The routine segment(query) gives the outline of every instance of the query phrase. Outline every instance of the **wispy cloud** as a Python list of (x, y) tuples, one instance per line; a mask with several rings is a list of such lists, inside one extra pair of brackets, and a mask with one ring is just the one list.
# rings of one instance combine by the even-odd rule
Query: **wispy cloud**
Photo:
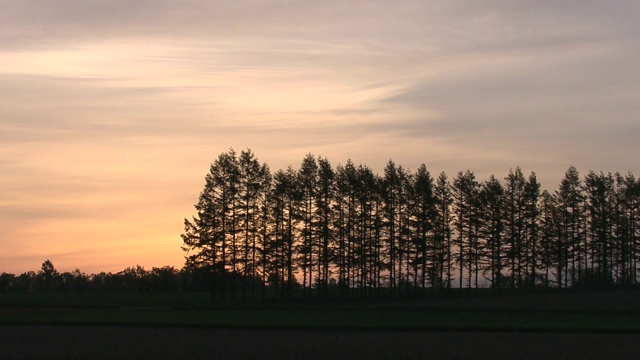
[(494, 173), (499, 177), (515, 166), (536, 171), (544, 186), (552, 189), (571, 163), (584, 170), (637, 171), (640, 74), (636, 69), (640, 59), (640, 5), (632, 1), (607, 2), (593, 1), (409, 1), (393, 4), (387, 1), (247, 1), (0, 0), (0, 174), (0, 252), (9, 271), (25, 271), (24, 257), (99, 250), (103, 258), (61, 257), (58, 266), (118, 270), (137, 261), (148, 266), (179, 265), (182, 218), (190, 214), (209, 164), (222, 150), (250, 148), (274, 170), (290, 165), (297, 166), (306, 152), (327, 156), (335, 165), (350, 158), (380, 171), (389, 158), (411, 169), (425, 162), (433, 172), (454, 173), (471, 167), (481, 177)]

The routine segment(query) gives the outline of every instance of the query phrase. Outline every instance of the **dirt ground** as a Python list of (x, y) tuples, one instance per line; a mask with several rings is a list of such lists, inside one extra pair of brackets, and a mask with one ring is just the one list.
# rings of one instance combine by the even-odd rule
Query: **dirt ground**
[(316, 331), (192, 328), (123, 327), (61, 326), (31, 326), (9, 325), (0, 327), (0, 358), (5, 359), (191, 359), (195, 358), (224, 359), (500, 359), (630, 359), (640, 357), (640, 334), (513, 333), (374, 331)]

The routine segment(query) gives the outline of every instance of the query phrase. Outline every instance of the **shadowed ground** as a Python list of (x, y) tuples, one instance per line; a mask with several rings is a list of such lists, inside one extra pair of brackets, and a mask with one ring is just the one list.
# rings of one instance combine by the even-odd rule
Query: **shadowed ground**
[(439, 332), (403, 331), (292, 330), (138, 327), (125, 327), (14, 325), (2, 325), (0, 329), (1, 358), (14, 359), (52, 358), (56, 359), (75, 358), (107, 359), (111, 358), (160, 359), (199, 358), (232, 359), (289, 359), (293, 358), (316, 359), (395, 359), (401, 358), (484, 359), (615, 359), (636, 358), (640, 352), (640, 334), (593, 334), (502, 332)]

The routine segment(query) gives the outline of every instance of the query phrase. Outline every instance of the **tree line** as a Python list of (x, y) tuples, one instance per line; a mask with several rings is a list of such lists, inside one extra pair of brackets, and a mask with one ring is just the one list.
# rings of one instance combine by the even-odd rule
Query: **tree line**
[(459, 172), (452, 180), (443, 172), (434, 178), (423, 163), (413, 172), (389, 160), (381, 176), (367, 166), (347, 162), (334, 168), (326, 158), (307, 154), (297, 170), (292, 167), (272, 173), (249, 149), (237, 153), (233, 149), (221, 154), (211, 165), (193, 217), (184, 221), (183, 250), (187, 252), (185, 269), (203, 269), (212, 274), (212, 288), (217, 297), (246, 300), (259, 298), (290, 299), (294, 291), (306, 299), (336, 297), (391, 297), (454, 288), (531, 289), (541, 287), (563, 288), (585, 286), (635, 285), (638, 279), (640, 215), (640, 183), (630, 172), (626, 175), (590, 171), (583, 179), (574, 166), (569, 167), (555, 192), (542, 190), (534, 172), (525, 176), (520, 168), (513, 169), (502, 179), (491, 176), (485, 181), (478, 180), (472, 171)]
[(118, 273), (104, 272), (93, 274), (86, 274), (78, 269), (68, 272), (59, 272), (50, 260), (45, 260), (39, 271), (28, 271), (18, 275), (4, 272), (0, 274), (0, 293), (7, 292), (158, 292), (181, 291), (209, 291), (212, 280), (212, 276), (208, 271), (179, 269), (170, 266), (158, 267), (147, 270), (138, 265), (132, 267), (128, 267)]

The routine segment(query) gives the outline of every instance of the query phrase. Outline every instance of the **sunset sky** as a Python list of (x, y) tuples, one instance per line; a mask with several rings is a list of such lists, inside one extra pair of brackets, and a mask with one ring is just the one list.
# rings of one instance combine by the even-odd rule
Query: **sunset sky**
[(182, 267), (184, 254), (180, 249), (184, 218), (192, 215), (209, 166), (222, 151), (250, 149), (274, 171), (292, 165), (297, 168), (306, 153), (328, 157), (334, 166), (349, 159), (380, 172), (389, 159), (413, 171), (423, 162), (434, 176), (444, 171), (452, 178), (460, 170), (472, 169), (480, 181), (493, 174), (502, 179), (512, 167), (521, 166), (525, 174), (535, 171), (544, 188), (553, 192), (568, 167), (574, 164), (583, 175), (590, 170), (640, 174), (640, 1), (302, 1), (0, 0), (0, 271), (17, 273), (38, 269), (47, 258), (61, 271), (116, 271), (138, 264), (148, 268), (167, 265)]

